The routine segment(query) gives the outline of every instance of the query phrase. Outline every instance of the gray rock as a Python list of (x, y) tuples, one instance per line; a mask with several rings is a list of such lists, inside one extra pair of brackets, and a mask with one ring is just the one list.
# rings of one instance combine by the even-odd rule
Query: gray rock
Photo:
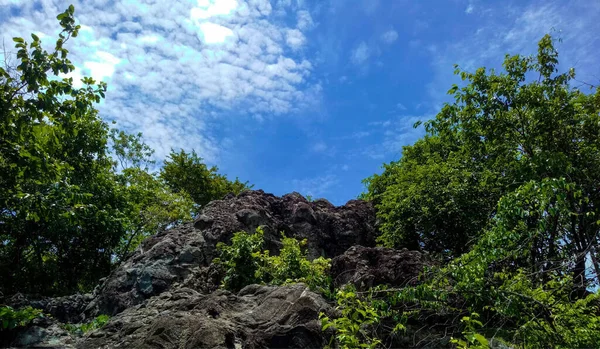
[(76, 348), (257, 348), (322, 348), (331, 334), (322, 332), (318, 316), (321, 311), (331, 315), (331, 308), (322, 297), (312, 292), (303, 284), (279, 287), (252, 285), (241, 290), (237, 295), (221, 290), (206, 295), (187, 288), (178, 288), (149, 299), (145, 306), (133, 306), (111, 319), (109, 323), (102, 328), (91, 333), (78, 344)]
[(346, 284), (352, 284), (360, 290), (365, 290), (373, 286), (382, 284), (399, 287), (418, 284), (418, 275), (423, 272), (423, 267), (430, 264), (420, 252), (379, 247), (371, 248), (360, 246), (353, 246), (343, 254), (333, 259), (330, 273), (336, 287), (339, 287)]

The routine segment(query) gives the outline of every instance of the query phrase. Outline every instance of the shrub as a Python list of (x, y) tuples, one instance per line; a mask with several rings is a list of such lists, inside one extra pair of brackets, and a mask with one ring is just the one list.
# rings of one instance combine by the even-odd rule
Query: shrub
[(30, 322), (36, 318), (44, 317), (43, 311), (39, 309), (35, 309), (30, 306), (23, 308), (19, 310), (15, 310), (9, 306), (2, 306), (0, 309), (0, 330), (9, 330), (13, 329), (17, 327), (27, 326)]
[(231, 244), (218, 243), (217, 248), (220, 258), (214, 260), (213, 263), (217, 263), (225, 266), (225, 276), (223, 280), (223, 288), (237, 291), (247, 285), (252, 284), (261, 283), (260, 270), (264, 255), (261, 251), (264, 242), (263, 237), (264, 233), (259, 226), (254, 234), (249, 234), (245, 232), (241, 232), (235, 233), (231, 240)]
[(307, 284), (314, 291), (322, 292), (326, 297), (331, 297), (331, 280), (327, 273), (330, 267), (330, 260), (321, 257), (309, 262), (304, 247), (308, 244), (306, 240), (299, 241), (293, 238), (288, 238), (282, 232), (282, 240), (283, 246), (278, 256), (271, 256), (268, 251), (262, 251), (264, 243), (263, 230), (259, 227), (253, 235), (243, 232), (235, 233), (229, 245), (222, 243), (218, 244), (219, 257), (212, 262), (225, 266), (225, 276), (222, 283), (224, 288), (236, 291), (249, 284), (268, 284), (279, 285), (302, 282)]

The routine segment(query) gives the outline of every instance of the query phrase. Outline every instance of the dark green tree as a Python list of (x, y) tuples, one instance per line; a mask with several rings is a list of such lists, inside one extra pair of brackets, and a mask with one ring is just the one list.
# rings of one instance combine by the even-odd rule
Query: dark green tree
[(573, 198), (572, 207), (578, 218), (570, 229), (572, 233), (573, 255), (578, 255), (580, 267), (596, 241), (595, 209), (598, 198), (597, 187), (599, 179), (596, 169), (600, 158), (598, 152), (597, 95), (588, 95), (570, 86), (575, 71), (557, 74), (558, 59), (550, 37), (546, 36), (539, 42), (539, 51), (537, 57), (508, 56), (504, 63), (505, 72), (498, 73), (481, 68), (475, 72), (455, 71), (468, 83), (463, 87), (453, 86), (450, 91), (456, 102), (444, 106), (435, 119), (426, 123), (427, 136), (413, 145), (404, 148), (404, 156), (400, 161), (387, 165), (383, 174), (369, 178), (367, 197), (373, 199), (378, 207), (383, 233), (381, 241), (388, 245), (403, 245), (427, 248), (433, 244), (433, 251), (453, 251), (456, 256), (465, 250), (459, 246), (468, 246), (486, 226), (496, 211), (496, 204), (501, 197), (531, 180), (540, 181), (546, 178), (566, 178), (582, 190), (585, 203)]
[(197, 154), (195, 151), (188, 153), (183, 150), (176, 152), (172, 150), (160, 171), (160, 176), (175, 193), (185, 192), (189, 194), (195, 203), (201, 207), (203, 207), (211, 201), (223, 198), (226, 194), (231, 193), (238, 194), (244, 190), (252, 187), (246, 182), (241, 182), (237, 177), (234, 181), (230, 181), (226, 176), (219, 174), (216, 166), (209, 168)]

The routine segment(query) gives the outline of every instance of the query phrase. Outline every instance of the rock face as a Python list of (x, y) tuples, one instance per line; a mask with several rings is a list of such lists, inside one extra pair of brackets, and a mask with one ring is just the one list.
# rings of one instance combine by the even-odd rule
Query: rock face
[(330, 274), (336, 287), (347, 284), (353, 284), (358, 290), (365, 290), (375, 285), (383, 284), (391, 286), (413, 286), (417, 284), (419, 274), (423, 271), (424, 266), (428, 264), (422, 254), (416, 251), (398, 250), (388, 248), (378, 247), (373, 248), (361, 246), (353, 246), (343, 254), (334, 258), (332, 262)]
[(374, 246), (376, 234), (374, 210), (370, 203), (353, 199), (344, 206), (336, 207), (324, 199), (308, 202), (301, 194), (294, 193), (278, 197), (259, 191), (245, 191), (238, 196), (212, 202), (204, 208), (195, 222), (162, 232), (144, 241), (140, 247), (107, 278), (97, 291), (98, 295), (85, 311), (89, 318), (102, 314), (114, 315), (151, 297), (162, 293), (175, 285), (191, 287), (203, 293), (214, 291), (218, 287), (219, 271), (209, 264), (216, 255), (216, 243), (228, 242), (235, 232), (241, 231), (254, 232), (259, 225), (264, 231), (265, 247), (274, 253), (280, 248), (281, 231), (291, 237), (308, 240), (307, 246), (309, 258), (324, 256), (330, 258), (341, 254), (353, 245)]
[[(42, 321), (13, 336), (12, 344), (28, 347), (65, 348), (322, 348), (332, 335), (322, 332), (318, 317), (319, 312), (330, 314), (333, 310), (321, 296), (309, 291), (304, 284), (277, 287), (250, 285), (235, 294), (218, 288), (224, 271), (210, 262), (216, 257), (216, 243), (226, 242), (238, 231), (254, 232), (258, 226), (264, 230), (265, 248), (276, 254), (280, 248), (281, 232), (290, 237), (309, 240), (307, 247), (309, 258), (322, 256), (333, 258), (336, 282), (376, 283), (382, 280), (394, 284), (413, 278), (419, 259), (403, 251), (399, 257), (392, 250), (355, 247), (346, 252), (352, 245), (375, 246), (375, 212), (370, 203), (353, 199), (343, 206), (336, 207), (324, 199), (308, 202), (301, 194), (294, 193), (279, 197), (259, 191), (247, 191), (237, 196), (230, 195), (223, 200), (214, 201), (205, 207), (195, 221), (160, 233), (146, 240), (90, 294), (50, 299), (34, 302), (17, 298), (11, 305), (31, 305), (53, 315), (54, 319)], [(104, 327), (78, 339), (60, 327), (58, 322), (85, 322), (101, 314), (112, 315), (111, 319)]]
[(77, 348), (262, 348), (322, 348), (328, 338), (322, 331), (318, 318), (320, 312), (329, 313), (331, 308), (320, 296), (312, 293), (303, 283), (289, 286), (278, 287), (251, 285), (241, 290), (237, 295), (221, 289), (206, 296), (188, 288), (179, 288), (152, 298), (144, 305), (134, 306), (117, 315), (102, 329), (93, 333), (84, 341), (79, 344)]
[(7, 303), (16, 309), (26, 306), (31, 306), (34, 308), (43, 310), (44, 314), (49, 314), (58, 321), (65, 323), (76, 323), (84, 321), (83, 312), (93, 299), (93, 294), (78, 294), (69, 296), (52, 298), (45, 298), (37, 300), (30, 300), (22, 294), (16, 294), (6, 301)]

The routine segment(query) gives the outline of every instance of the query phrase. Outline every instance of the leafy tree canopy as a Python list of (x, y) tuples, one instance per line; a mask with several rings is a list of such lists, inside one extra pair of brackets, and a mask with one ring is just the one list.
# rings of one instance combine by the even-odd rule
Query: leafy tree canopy
[[(428, 274), (422, 286), (389, 292), (398, 312), (406, 314), (408, 304), (418, 304), (421, 311), (411, 311), (412, 316), (420, 317), (433, 311), (453, 319), (448, 326), (463, 329), (464, 339), (454, 339), (453, 343), (461, 347), (488, 347), (488, 338), (529, 348), (564, 347), (595, 347), (599, 341), (598, 295), (589, 291), (597, 288), (600, 271), (597, 252), (600, 227), (600, 173), (596, 170), (600, 164), (600, 88), (587, 94), (572, 86), (575, 73), (572, 69), (565, 73), (558, 72), (558, 54), (549, 35), (539, 41), (537, 56), (506, 56), (502, 72), (481, 68), (473, 72), (462, 71), (458, 66), (455, 71), (465, 82), (464, 86), (453, 85), (449, 92), (455, 102), (446, 104), (436, 118), (425, 123), (427, 134), (413, 145), (404, 148), (402, 160), (385, 165), (383, 173), (366, 179), (368, 192), (363, 195), (375, 203), (382, 232), (380, 242), (387, 246), (415, 248), (433, 252), (449, 264)], [(462, 323), (453, 322), (462, 317)]]
[[(203, 205), (230, 192), (238, 192), (248, 186), (238, 180), (230, 182), (214, 168), (208, 169), (195, 153), (173, 153), (159, 176), (154, 170), (153, 150), (143, 142), (141, 134), (132, 135), (109, 127), (101, 118), (95, 106), (105, 95), (107, 85), (87, 77), (82, 79), (83, 87), (76, 88), (72, 78), (63, 77), (76, 69), (68, 57), (67, 42), (77, 36), (80, 26), (75, 23), (73, 5), (57, 16), (62, 30), (51, 52), (45, 50), (39, 37), (32, 33), (30, 42), (18, 37), (14, 38), (17, 64), (0, 67), (0, 190), (0, 292), (10, 294), (18, 291), (46, 295), (64, 294), (90, 290), (100, 278), (107, 275), (115, 263), (137, 247), (142, 240), (158, 231), (190, 220), (198, 209), (197, 203)], [(5, 61), (10, 62), (11, 53), (5, 53)]]
[(160, 171), (160, 176), (174, 192), (178, 193), (183, 192), (188, 193), (195, 203), (201, 207), (216, 199), (222, 199), (226, 194), (231, 193), (238, 194), (244, 190), (252, 187), (246, 182), (242, 182), (237, 178), (233, 181), (228, 180), (227, 177), (218, 173), (218, 168), (215, 166), (209, 168), (197, 154), (194, 150), (190, 153), (181, 150), (178, 152), (172, 150)]

